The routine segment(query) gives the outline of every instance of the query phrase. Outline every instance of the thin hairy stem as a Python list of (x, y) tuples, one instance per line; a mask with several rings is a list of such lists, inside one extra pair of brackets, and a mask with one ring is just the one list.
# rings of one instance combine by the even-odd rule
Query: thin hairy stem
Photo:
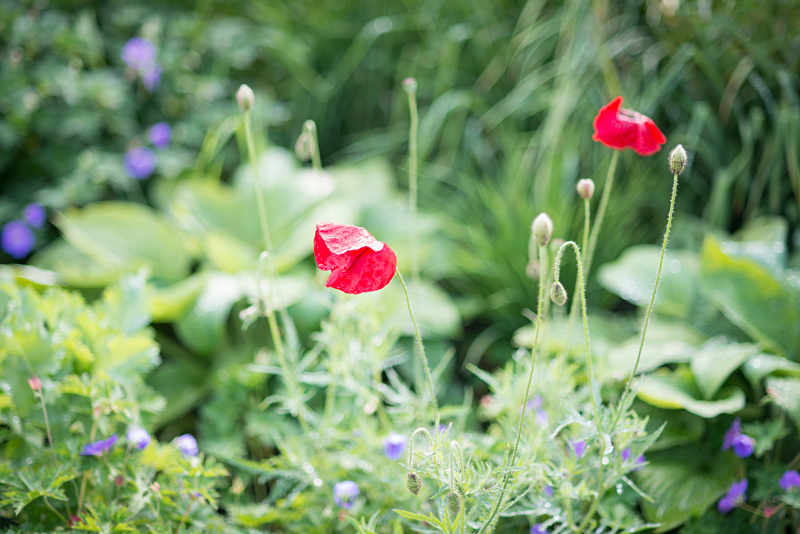
[(539, 245), (539, 253), (540, 275), (534, 340), (531, 351), (531, 367), (524, 396), (517, 428), (517, 433), (509, 464), (510, 470), (505, 474), (500, 494), (490, 515), (486, 522), (482, 525), (477, 534), (482, 534), (486, 529), (491, 527), (498, 512), (502, 504), (515, 462), (522, 431), (526, 408), (531, 386), (533, 381), (535, 365), (542, 320), (544, 297), (544, 288), (547, 279), (546, 272), (546, 247)]
[(437, 479), (437, 483), (441, 484), (440, 475), (435, 448), (435, 442), (428, 430), (423, 427), (419, 427), (412, 434), (409, 441), (408, 466), (411, 471), (413, 471), (413, 457), (414, 439), (418, 433), (425, 434), (429, 441), (433, 454), (434, 465)]
[(596, 215), (595, 220), (589, 240), (588, 246), (585, 250), (585, 257), (584, 272), (589, 275), (596, 248), (600, 230), (602, 225), (611, 194), (616, 168), (619, 158), (620, 151), (615, 150), (612, 156), (607, 175), (603, 188), (603, 191)]
[(630, 373), (624, 390), (619, 402), (619, 406), (611, 427), (612, 431), (615, 427), (626, 405), (628, 395), (631, 389), (632, 382), (638, 368), (643, 349), (649, 322), (661, 276), (664, 258), (672, 222), (677, 193), (678, 181), (678, 174), (674, 174), (673, 184), (666, 228), (662, 244), (658, 268), (656, 278), (644, 321), (635, 363)]
[(417, 230), (418, 176), (418, 149), (417, 145), (418, 129), (418, 111), (416, 94), (416, 90), (407, 89), (410, 119), (409, 128), (409, 207), (411, 212), (412, 238), (411, 249), (412, 271), (412, 280), (417, 280), (419, 276), (419, 271), (417, 249), (417, 243), (418, 239)]

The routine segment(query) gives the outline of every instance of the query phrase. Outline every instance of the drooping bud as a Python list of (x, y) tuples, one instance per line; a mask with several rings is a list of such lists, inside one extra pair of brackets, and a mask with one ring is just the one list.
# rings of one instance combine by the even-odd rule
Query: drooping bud
[(563, 284), (559, 281), (552, 283), (550, 295), (552, 301), (559, 306), (562, 306), (566, 303), (568, 296)]
[(247, 84), (242, 84), (236, 93), (237, 102), (242, 112), (247, 112), (253, 109), (254, 103), (254, 94), (251, 88)]
[(416, 94), (417, 90), (417, 83), (414, 77), (408, 77), (403, 80), (402, 84), (405, 91), (409, 94)]
[(682, 145), (678, 144), (670, 153), (668, 158), (670, 171), (676, 175), (680, 175), (685, 168), (688, 158), (685, 150)]
[(461, 502), (460, 495), (455, 491), (450, 491), (446, 496), (446, 505), (450, 513), (455, 516), (459, 514), (461, 510)]
[(421, 490), (422, 486), (422, 482), (420, 478), (417, 474), (410, 470), (407, 475), (406, 482), (406, 486), (409, 491), (413, 494), (418, 495)]
[(546, 246), (549, 242), (552, 236), (553, 230), (553, 223), (549, 216), (545, 213), (540, 213), (534, 220), (532, 224), (532, 232), (535, 239), (539, 246)]
[(576, 188), (579, 195), (582, 199), (586, 200), (590, 200), (593, 196), (595, 189), (595, 185), (592, 179), (581, 179), (577, 184)]

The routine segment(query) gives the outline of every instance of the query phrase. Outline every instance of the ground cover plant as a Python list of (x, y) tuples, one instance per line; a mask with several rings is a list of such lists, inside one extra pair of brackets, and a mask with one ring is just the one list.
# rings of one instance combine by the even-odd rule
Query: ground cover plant
[[(800, 522), (800, 379), (794, 200), (788, 195), (797, 158), (792, 142), (796, 86), (784, 73), (798, 60), (792, 40), (776, 21), (774, 41), (786, 45), (738, 64), (723, 92), (720, 125), (736, 117), (746, 148), (731, 160), (720, 147), (737, 141), (703, 133), (705, 100), (664, 98), (682, 91), (697, 97), (691, 75), (693, 61), (718, 76), (691, 47), (664, 54), (677, 32), (652, 43), (640, 18), (656, 30), (686, 20), (694, 6), (638, 13), (599, 3), (591, 9), (529, 1), (509, 20), (500, 4), (471, 11), (459, 2), (440, 6), (439, 16), (496, 22), (496, 35), (463, 24), (441, 38), (421, 19), (379, 6), (308, 12), (308, 28), (327, 21), (331, 29), (365, 25), (327, 77), (316, 72), (300, 35), (274, 29), (298, 15), (282, 7), (229, 6), (207, 27), (192, 13), (177, 10), (172, 24), (162, 26), (159, 9), (139, 28), (142, 11), (7, 6), (12, 60), (1, 72), (47, 105), (15, 117), (4, 139), (19, 149), (2, 162), (8, 176), (39, 168), (38, 183), (9, 179), (1, 248), (10, 260), (0, 271), (0, 523), (10, 531), (157, 532), (793, 532)], [(315, 103), (295, 94), (283, 101), (232, 80), (263, 60), (258, 55), (294, 49), (269, 76), (280, 95), (280, 70), (286, 66)], [(388, 74), (379, 60), (415, 29), (431, 50), (443, 51), (440, 76), (427, 79), (425, 54)], [(80, 96), (29, 89), (25, 75), (41, 80), (67, 56), (89, 50), (93, 64), (70, 63)], [(744, 118), (749, 86), (765, 99), (776, 86), (782, 91), (779, 127), (767, 134), (756, 110)], [(110, 110), (83, 138), (81, 163), (61, 147), (62, 135), (95, 118), (92, 94)], [(383, 81), (357, 105), (347, 96), (366, 71)], [(271, 23), (265, 41), (236, 9), (251, 10)], [(344, 142), (330, 134), (360, 120), (374, 128)], [(706, 23), (719, 34), (740, 12), (727, 7)], [(363, 111), (382, 95), (388, 111), (378, 123)], [(474, 88), (458, 88), (471, 61), (481, 73)], [(64, 119), (58, 142), (45, 136), (58, 122), (39, 122), (57, 112)], [(36, 165), (19, 156), (38, 146), (51, 156)], [(605, 87), (568, 83), (579, 74), (604, 79)], [(718, 168), (707, 209), (700, 193)], [(731, 58), (709, 42), (719, 67)], [(625, 25), (637, 37), (618, 47)], [(752, 183), (740, 173), (759, 160)], [(211, 34), (214, 45), (186, 55)], [(107, 100), (114, 88), (137, 96)], [(652, 52), (638, 64), (635, 43)], [(660, 74), (641, 83), (639, 69)], [(58, 160), (73, 174), (55, 176)]]

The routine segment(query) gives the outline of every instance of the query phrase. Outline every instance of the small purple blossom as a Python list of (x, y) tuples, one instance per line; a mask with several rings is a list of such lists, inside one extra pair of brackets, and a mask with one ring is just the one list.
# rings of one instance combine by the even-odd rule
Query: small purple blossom
[(125, 154), (123, 166), (130, 177), (140, 180), (146, 179), (151, 175), (155, 169), (156, 163), (156, 157), (151, 149), (144, 147), (134, 147)]
[(741, 430), (741, 422), (740, 418), (736, 418), (733, 422), (731, 426), (725, 434), (722, 447), (723, 451), (733, 448), (735, 454), (741, 458), (746, 458), (753, 454), (755, 442), (753, 438), (742, 433)]
[(540, 426), (547, 426), (549, 422), (549, 418), (546, 411), (539, 409), (536, 413), (535, 420), (536, 424)]
[(800, 473), (795, 470), (785, 471), (779, 482), (780, 487), (785, 491), (789, 491), (794, 488), (800, 488)]
[(153, 93), (157, 89), (160, 84), (162, 72), (162, 68), (159, 64), (154, 64), (142, 70), (141, 71), (142, 81), (145, 88), (149, 93)]
[(586, 442), (583, 440), (573, 440), (575, 441), (570, 441), (570, 445), (575, 453), (576, 458), (580, 459), (584, 456), (586, 449)]
[(718, 503), (718, 509), (721, 513), (726, 514), (730, 512), (735, 507), (746, 500), (745, 493), (747, 489), (748, 483), (747, 479), (742, 479), (741, 481), (733, 483), (726, 494)]
[(174, 444), (180, 451), (184, 456), (196, 456), (199, 451), (196, 439), (193, 435), (187, 433), (178, 437), (174, 439)]
[(46, 223), (46, 211), (44, 207), (41, 203), (35, 202), (30, 204), (29, 204), (24, 208), (23, 215), (28, 224), (34, 228), (40, 228)]
[(552, 498), (554, 493), (553, 487), (549, 485), (547, 486), (545, 486), (544, 491), (545, 495), (549, 498)]
[(138, 37), (133, 37), (126, 42), (121, 51), (121, 57), (128, 67), (138, 71), (152, 64), (155, 60), (157, 51), (156, 47), (151, 41)]
[(647, 462), (645, 455), (640, 455), (636, 460), (635, 465), (636, 466), (630, 470), (635, 471), (636, 471), (640, 470), (643, 466), (643, 464)]
[(547, 531), (541, 523), (535, 525), (530, 528), (530, 534), (547, 534)]
[(630, 447), (627, 447), (621, 451), (621, 458), (623, 462), (623, 463), (627, 462), (630, 458), (632, 451)]
[(161, 149), (169, 145), (171, 141), (171, 129), (168, 123), (164, 122), (159, 122), (150, 127), (148, 134), (150, 140), (155, 147)]
[(141, 428), (134, 428), (129, 430), (127, 434), (127, 439), (130, 444), (135, 446), (141, 450), (145, 449), (151, 442), (151, 436), (147, 432), (147, 431)]
[(0, 238), (2, 249), (9, 255), (17, 259), (21, 259), (27, 256), (31, 251), (35, 244), (35, 237), (31, 229), (22, 221), (18, 220), (14, 220), (4, 224)]
[(538, 410), (542, 408), (543, 404), (543, 397), (537, 394), (526, 402), (526, 410)]
[(360, 493), (357, 483), (350, 481), (344, 481), (335, 484), (333, 490), (334, 500), (337, 505), (346, 509), (350, 509), (354, 506), (355, 499)]
[(88, 444), (85, 446), (80, 454), (84, 456), (100, 456), (111, 449), (118, 439), (117, 435), (113, 434), (109, 438)]
[(405, 435), (393, 432), (391, 432), (384, 442), (384, 451), (387, 458), (395, 461), (400, 459), (407, 445), (408, 439)]

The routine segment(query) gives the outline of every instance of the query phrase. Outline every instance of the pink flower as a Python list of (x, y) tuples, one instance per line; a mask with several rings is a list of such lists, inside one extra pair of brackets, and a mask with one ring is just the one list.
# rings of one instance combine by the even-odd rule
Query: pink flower
[(375, 239), (368, 231), (361, 227), (329, 223), (319, 223), (316, 227), (314, 242), (314, 253), (317, 266), (322, 270), (332, 272), (326, 283), (326, 287), (334, 288), (349, 294), (356, 294), (378, 290), (386, 286), (393, 277), (397, 262), (394, 252), (385, 244)]
[(645, 156), (657, 153), (665, 142), (666, 138), (653, 121), (649, 118), (635, 111), (621, 108), (622, 104), (622, 97), (618, 96), (607, 105), (601, 108), (594, 120), (594, 130), (593, 139), (612, 149), (624, 150), (631, 147), (638, 155)]

